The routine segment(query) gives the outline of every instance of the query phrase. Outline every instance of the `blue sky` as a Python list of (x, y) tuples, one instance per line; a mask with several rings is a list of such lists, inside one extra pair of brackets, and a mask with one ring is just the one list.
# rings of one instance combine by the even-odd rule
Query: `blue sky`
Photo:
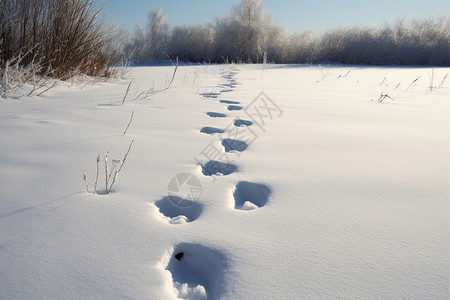
[[(291, 32), (310, 30), (321, 32), (336, 26), (367, 25), (371, 26), (393, 21), (397, 18), (402, 16), (408, 19), (414, 17), (433, 17), (442, 14), (450, 14), (450, 0), (373, 0), (369, 1), (361, 0), (310, 0), (306, 1), (286, 0), (263, 0), (264, 5), (275, 21), (281, 24)], [(214, 16), (223, 16), (227, 14), (233, 5), (238, 5), (241, 0), (121, 0), (112, 0), (105, 10), (105, 12), (113, 22), (120, 22), (126, 29), (133, 29), (136, 24), (146, 25), (148, 11), (162, 7), (167, 16), (167, 22), (172, 25), (194, 24), (199, 23), (203, 24), (213, 21)], [(98, 4), (106, 3), (110, 0), (100, 0)]]

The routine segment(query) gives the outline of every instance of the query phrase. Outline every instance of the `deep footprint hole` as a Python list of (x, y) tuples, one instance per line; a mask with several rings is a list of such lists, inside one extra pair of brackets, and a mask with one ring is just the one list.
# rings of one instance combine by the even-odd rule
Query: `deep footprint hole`
[(167, 196), (157, 201), (154, 204), (159, 210), (160, 213), (169, 219), (168, 222), (171, 224), (185, 224), (194, 221), (199, 218), (204, 208), (202, 204), (198, 203), (192, 203), (192, 205), (186, 206), (180, 206), (176, 203), (182, 203), (183, 199), (172, 196)]
[(227, 267), (227, 261), (225, 255), (221, 252), (217, 250), (209, 248), (199, 244), (182, 243), (175, 246), (174, 250), (166, 269), (172, 274), (173, 284), (178, 292), (178, 297), (185, 299), (218, 299), (223, 293), (225, 286), (224, 274)]
[(243, 108), (242, 106), (234, 105), (230, 105), (226, 108), (230, 111), (235, 111), (242, 110)]
[(203, 175), (207, 176), (218, 175), (228, 175), (238, 170), (237, 166), (231, 163), (212, 160), (201, 166)]
[(208, 112), (206, 113), (209, 117), (216, 118), (222, 118), (226, 117), (226, 115), (222, 113), (212, 112)]
[(204, 97), (205, 98), (209, 98), (214, 99), (219, 97), (220, 95), (220, 93), (211, 92), (209, 93), (201, 93), (200, 95)]
[(248, 145), (245, 141), (238, 140), (234, 139), (224, 139), (222, 140), (222, 144), (224, 147), (226, 152), (236, 151), (241, 152), (242, 152), (247, 149)]
[(253, 122), (248, 120), (236, 119), (233, 124), (235, 125), (233, 126), (240, 127), (245, 126), (249, 126), (253, 125)]
[(213, 127), (204, 127), (200, 129), (201, 134), (202, 133), (209, 134), (221, 133), (224, 133), (224, 130), (222, 129), (217, 128)]
[(251, 210), (265, 206), (267, 203), (271, 194), (271, 190), (270, 187), (264, 184), (248, 182), (249, 181), (240, 181), (236, 186), (233, 195), (235, 203), (235, 209), (246, 210)]
[(240, 104), (240, 103), (239, 101), (225, 100), (220, 100), (220, 103), (229, 104)]

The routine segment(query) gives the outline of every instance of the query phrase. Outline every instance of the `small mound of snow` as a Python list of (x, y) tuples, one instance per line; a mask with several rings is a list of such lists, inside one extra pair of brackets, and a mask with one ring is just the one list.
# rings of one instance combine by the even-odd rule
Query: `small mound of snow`
[(179, 216), (172, 218), (167, 218), (169, 223), (172, 224), (185, 224), (190, 222), (189, 218), (183, 215), (179, 215)]
[(258, 208), (258, 206), (253, 203), (249, 201), (246, 201), (242, 207), (239, 209), (248, 211), (250, 210), (253, 210)]
[(175, 290), (178, 297), (182, 299), (198, 300), (202, 300), (207, 299), (206, 291), (204, 287), (202, 285), (198, 285), (194, 287), (189, 287), (187, 283), (182, 284), (175, 281), (174, 286)]

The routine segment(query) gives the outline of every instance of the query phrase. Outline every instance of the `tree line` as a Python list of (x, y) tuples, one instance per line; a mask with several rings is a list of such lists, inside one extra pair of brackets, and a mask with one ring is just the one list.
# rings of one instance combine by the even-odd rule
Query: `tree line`
[(99, 18), (102, 8), (97, 7), (94, 0), (0, 0), (0, 77), (6, 82), (13, 65), (15, 72), (26, 74), (23, 81), (36, 75), (65, 79), (81, 74), (97, 77), (110, 77), (114, 72), (113, 66), (120, 60), (127, 59), (137, 63), (159, 60), (176, 59), (192, 62), (231, 63), (320, 63), (393, 65), (450, 65), (450, 18), (444, 15), (436, 18), (416, 19), (409, 21), (402, 20), (373, 27), (359, 26), (333, 28), (320, 35), (311, 31), (291, 34), (282, 26), (274, 21), (266, 11), (261, 0), (244, 0), (223, 17), (214, 19), (212, 23), (171, 27), (165, 21), (166, 16), (162, 9), (154, 10), (149, 13), (148, 23), (144, 28), (138, 27), (131, 33), (121, 30)]
[(311, 31), (291, 34), (267, 14), (261, 0), (242, 0), (241, 4), (231, 9), (229, 14), (221, 18), (216, 18), (211, 24), (170, 27), (165, 21), (166, 16), (161, 9), (150, 11), (146, 28), (137, 27), (131, 35), (131, 39), (125, 41), (123, 51), (136, 62), (173, 58), (177, 57), (181, 60), (193, 62), (212, 62), (216, 63), (231, 62), (254, 63), (270, 62), (277, 63), (322, 63), (392, 65), (450, 65), (450, 18), (444, 15), (435, 18), (415, 19), (407, 22), (403, 19), (373, 27), (362, 26), (342, 27), (331, 29), (322, 34), (317, 34)]

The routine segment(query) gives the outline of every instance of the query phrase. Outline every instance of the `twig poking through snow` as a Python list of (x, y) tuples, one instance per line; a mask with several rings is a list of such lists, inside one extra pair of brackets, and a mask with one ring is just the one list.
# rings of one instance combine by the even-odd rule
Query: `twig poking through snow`
[(122, 163), (119, 169), (119, 173), (122, 168), (124, 164), (131, 149), (133, 145), (134, 141), (135, 140), (132, 140), (129, 146), (128, 150), (125, 155), (122, 161)]
[(125, 155), (122, 161), (118, 161), (120, 162), (118, 164), (117, 161), (114, 167), (115, 167), (119, 165), (121, 165), (115, 173), (110, 186), (108, 190), (107, 188), (107, 193), (109, 194), (120, 172), (127, 159), (127, 157), (133, 145), (134, 141), (135, 140), (132, 140), (129, 146), (128, 150)]
[(96, 190), (98, 181), (99, 173), (99, 169), (100, 155), (98, 155), (97, 160), (97, 166), (96, 179), (94, 189), (94, 194), (96, 194)]
[(414, 80), (407, 88), (405, 91), (407, 92), (410, 87), (422, 77), (420, 76)]
[(321, 73), (322, 77), (318, 80), (315, 81), (318, 83), (324, 80), (325, 78), (326, 77), (331, 74), (327, 73), (323, 73), (323, 69), (321, 69)]
[(448, 72), (444, 77), (439, 86), (438, 87), (438, 88), (442, 88), (445, 81), (448, 75)]
[(108, 172), (109, 174), (108, 169), (108, 156), (109, 152), (107, 152), (105, 156), (105, 174), (106, 188), (106, 192), (109, 193), (108, 190)]
[(429, 74), (430, 85), (429, 88), (430, 92), (432, 92), (434, 87), (434, 69), (432, 69), (431, 75)]
[(133, 80), (131, 80), (128, 86), (124, 97), (122, 101), (122, 105), (123, 105), (130, 90), (131, 85)]
[(395, 101), (394, 99), (387, 94), (383, 94), (383, 92), (381, 92), (381, 94), (377, 101), (377, 102), (381, 103), (387, 98), (391, 99), (391, 100)]
[(128, 129), (132, 122), (134, 114), (134, 112), (133, 110), (128, 124), (123, 134), (124, 135), (126, 135)]
[(40, 96), (51, 89), (55, 87), (58, 83), (56, 80), (53, 84), (54, 85), (52, 85), (40, 93), (36, 95), (39, 96)]
[(177, 70), (179, 65), (178, 61), (178, 57), (177, 56), (175, 68), (171, 79), (169, 83), (167, 85), (167, 79), (165, 85), (165, 86), (163, 89), (159, 90), (155, 90), (154, 86), (146, 91), (143, 91), (136, 96), (132, 101), (140, 100), (142, 99), (146, 99), (151, 96), (165, 91), (169, 89), (171, 86), (176, 76)]
[(85, 182), (86, 188), (87, 193), (89, 193), (89, 190), (87, 180), (87, 175), (85, 171), (83, 174), (83, 178)]
[(165, 90), (169, 89), (175, 78), (179, 64), (178, 57), (176, 59), (176, 63), (174, 71), (171, 79), (168, 85), (164, 90)]
[(345, 75), (340, 75), (335, 79), (341, 79), (339, 78), (347, 77), (351, 71), (350, 69)]

